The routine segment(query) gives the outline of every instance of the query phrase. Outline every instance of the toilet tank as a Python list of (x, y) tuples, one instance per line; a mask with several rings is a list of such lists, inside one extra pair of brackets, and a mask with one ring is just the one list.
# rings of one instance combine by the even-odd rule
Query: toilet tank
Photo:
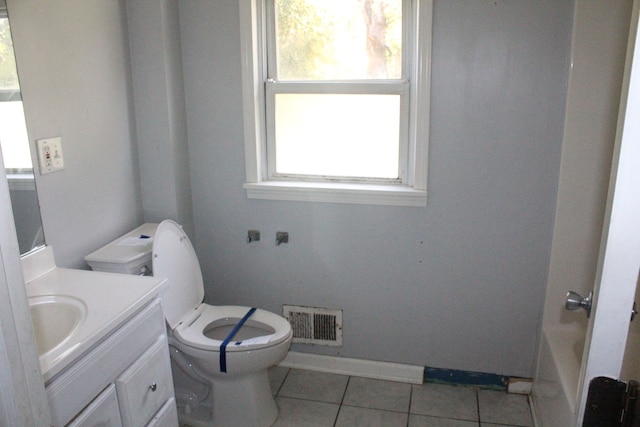
[(97, 250), (85, 256), (85, 260), (94, 271), (110, 272), (126, 274), (149, 275), (152, 273), (152, 255), (153, 241), (158, 224), (154, 223), (146, 223), (109, 243)]

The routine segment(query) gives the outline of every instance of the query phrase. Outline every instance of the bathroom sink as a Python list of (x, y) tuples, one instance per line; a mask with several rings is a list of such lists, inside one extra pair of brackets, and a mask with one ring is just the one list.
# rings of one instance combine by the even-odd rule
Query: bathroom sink
[(26, 292), (30, 309), (40, 368), (45, 387), (56, 376), (72, 365), (83, 354), (92, 349), (109, 334), (157, 297), (167, 284), (166, 279), (61, 268), (56, 267), (51, 246), (38, 250), (21, 258), (25, 282)]
[(32, 319), (35, 337), (39, 355), (44, 355), (66, 341), (77, 329), (82, 322), (86, 317), (87, 312), (86, 305), (79, 299), (70, 296), (56, 295), (47, 295), (45, 296), (35, 296), (29, 298), (30, 313)]

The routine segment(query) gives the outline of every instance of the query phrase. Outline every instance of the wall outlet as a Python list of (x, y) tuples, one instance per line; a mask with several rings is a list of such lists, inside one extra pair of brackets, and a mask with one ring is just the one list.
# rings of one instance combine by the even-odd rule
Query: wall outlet
[(53, 137), (44, 139), (36, 140), (40, 172), (41, 175), (43, 175), (62, 170), (64, 169), (64, 164), (61, 141), (61, 137)]

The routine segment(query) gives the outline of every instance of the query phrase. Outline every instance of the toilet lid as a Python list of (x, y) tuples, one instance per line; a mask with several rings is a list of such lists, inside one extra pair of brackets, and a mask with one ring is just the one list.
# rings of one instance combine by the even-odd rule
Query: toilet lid
[(159, 224), (154, 239), (152, 253), (152, 261), (154, 276), (168, 278), (168, 286), (162, 295), (163, 306), (167, 322), (171, 329), (175, 328), (184, 316), (195, 309), (203, 300), (204, 296), (203, 278), (198, 260), (192, 244), (180, 225), (170, 220), (165, 220)]

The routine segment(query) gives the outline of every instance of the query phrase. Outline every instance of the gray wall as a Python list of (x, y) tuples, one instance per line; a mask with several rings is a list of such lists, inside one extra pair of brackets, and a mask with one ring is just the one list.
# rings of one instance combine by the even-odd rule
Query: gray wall
[(8, 0), (8, 6), (27, 121), (29, 138), (33, 149), (36, 139), (61, 135), (66, 170), (44, 176), (36, 175), (46, 240), (54, 249), (58, 266), (86, 268), (83, 256), (143, 221), (137, 157), (133, 134), (131, 87), (125, 7), (123, 1), (29, 0)]
[[(207, 302), (257, 305), (280, 313), (282, 303), (344, 308), (344, 344), (343, 348), (303, 347), (299, 350), (388, 361), (531, 377), (549, 255), (561, 144), (572, 7), (571, 0), (501, 1), (435, 0), (428, 207), (422, 209), (247, 200), (243, 190), (244, 160), (237, 0), (186, 0), (179, 3), (187, 126), (196, 247), (205, 275)], [(37, 177), (46, 236), (60, 266), (83, 266), (82, 256), (143, 220), (135, 134), (125, 8), (121, 0), (9, 0), (9, 9), (14, 29), (30, 139), (59, 135), (63, 137), (66, 171)], [(245, 244), (246, 230), (260, 228), (264, 239), (259, 243)], [(291, 243), (275, 247), (275, 231), (289, 231)], [(188, 187), (178, 178), (172, 182)]]
[(144, 218), (149, 222), (159, 222), (166, 218), (177, 220), (189, 235), (193, 236), (193, 219), (190, 183), (189, 163), (180, 42), (178, 4), (175, 0), (128, 0), (127, 5), (128, 27), (135, 111), (137, 144), (139, 157)]
[[(243, 191), (244, 165), (238, 17), (237, 0), (180, 2), (181, 31), (197, 249), (205, 276), (208, 303), (257, 305), (280, 313), (282, 303), (344, 308), (344, 344), (343, 348), (295, 347), (299, 350), (378, 360), (524, 376), (531, 376), (548, 265), (561, 145), (573, 2), (556, 0), (522, 1), (435, 0), (428, 207), (422, 209), (247, 200)], [(245, 244), (246, 230), (261, 229), (263, 240), (259, 243)], [(290, 243), (276, 248), (273, 241), (277, 230), (290, 232)]]

